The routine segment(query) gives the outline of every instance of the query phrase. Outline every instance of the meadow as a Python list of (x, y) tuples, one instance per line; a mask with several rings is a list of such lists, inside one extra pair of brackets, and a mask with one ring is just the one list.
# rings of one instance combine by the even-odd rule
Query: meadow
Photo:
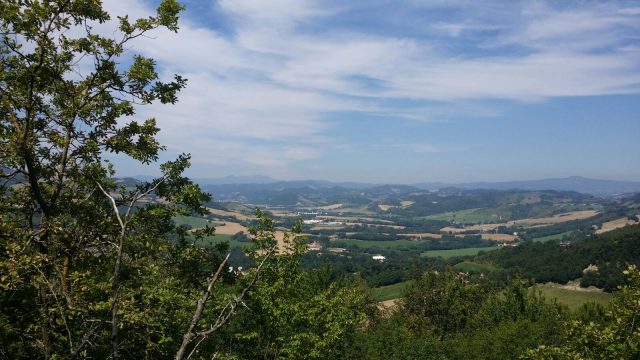
[(589, 302), (594, 302), (604, 306), (610, 302), (612, 295), (608, 293), (596, 291), (574, 290), (560, 287), (555, 284), (537, 284), (531, 288), (540, 291), (546, 299), (547, 301), (551, 301), (555, 300), (559, 303), (566, 305), (572, 310), (576, 310), (581, 306)]

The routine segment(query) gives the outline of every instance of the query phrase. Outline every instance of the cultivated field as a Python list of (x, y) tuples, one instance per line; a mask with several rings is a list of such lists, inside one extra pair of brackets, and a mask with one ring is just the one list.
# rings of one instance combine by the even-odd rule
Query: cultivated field
[(485, 240), (499, 241), (510, 242), (517, 240), (517, 236), (516, 236), (509, 234), (505, 234), (497, 233), (493, 234), (489, 233), (484, 233), (486, 234), (481, 234), (481, 238)]
[(540, 218), (531, 218), (512, 221), (507, 222), (508, 226), (513, 225), (547, 225), (560, 223), (569, 221), (585, 219), (597, 215), (599, 211), (593, 210), (584, 210), (582, 211), (576, 211), (554, 215), (555, 216)]
[(227, 211), (218, 209), (208, 208), (206, 209), (212, 214), (222, 216), (230, 216), (234, 217), (240, 221), (250, 221), (255, 219), (255, 217), (242, 214), (238, 212)]
[(530, 227), (551, 225), (564, 222), (589, 218), (598, 214), (598, 211), (594, 210), (584, 210), (582, 211), (577, 211), (554, 215), (550, 217), (536, 218), (529, 218), (499, 223), (479, 224), (467, 226), (463, 228), (459, 228), (448, 226), (441, 229), (444, 232), (459, 233), (467, 231), (476, 231), (480, 232), (493, 231), (502, 226), (507, 227), (511, 227), (517, 225), (521, 225)]
[(409, 238), (417, 240), (421, 240), (424, 238), (440, 239), (442, 238), (442, 234), (428, 233), (406, 233), (402, 234), (398, 234), (398, 236), (408, 237)]
[(615, 229), (630, 225), (636, 224), (639, 223), (633, 220), (629, 220), (626, 216), (622, 218), (617, 219), (607, 222), (603, 223), (600, 229), (596, 230), (596, 234), (599, 234), (614, 230)]
[(336, 203), (338, 204), (332, 204), (318, 207), (318, 209), (327, 210), (335, 210), (340, 208), (344, 205), (340, 203)]
[(226, 222), (216, 221), (212, 224), (215, 226), (215, 233), (223, 235), (233, 235), (239, 232), (243, 232), (249, 235), (249, 230), (244, 226), (238, 223), (230, 222)]

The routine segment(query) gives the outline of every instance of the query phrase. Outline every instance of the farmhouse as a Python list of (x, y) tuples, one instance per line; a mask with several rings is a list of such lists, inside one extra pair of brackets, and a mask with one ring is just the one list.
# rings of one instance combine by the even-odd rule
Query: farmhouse
[(379, 255), (374, 255), (373, 254), (372, 259), (380, 262), (384, 262), (385, 259), (386, 261), (386, 257), (382, 255), (378, 254)]

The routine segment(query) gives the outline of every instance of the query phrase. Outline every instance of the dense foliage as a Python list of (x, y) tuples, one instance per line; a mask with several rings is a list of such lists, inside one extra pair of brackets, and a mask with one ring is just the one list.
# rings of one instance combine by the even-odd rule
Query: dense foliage
[[(285, 324), (292, 318), (300, 318), (295, 327), (278, 333), (258, 332), (277, 336), (265, 346), (265, 356), (299, 358), (299, 351), (316, 339), (326, 339), (316, 354), (337, 348), (361, 317), (353, 304), (362, 300), (355, 290), (337, 284), (318, 290), (296, 285), (310, 281), (292, 267), (303, 250), (301, 240), (284, 237), (290, 248), (283, 250), (276, 240), (272, 221), (258, 212), (252, 247), (247, 254), (253, 267), (245, 272), (227, 272), (230, 255), (225, 244), (209, 247), (200, 246), (199, 240), (214, 231), (208, 227), (190, 232), (173, 221), (176, 215), (206, 214), (203, 204), (211, 198), (181, 173), (190, 165), (188, 154), (160, 165), (161, 176), (149, 182), (115, 181), (115, 171), (106, 158), (127, 157), (145, 164), (156, 162), (163, 147), (155, 138), (159, 130), (154, 119), (137, 120), (136, 108), (155, 102), (173, 104), (187, 80), (177, 75), (167, 83), (158, 78), (154, 60), (128, 52), (133, 40), (161, 27), (178, 31), (178, 15), (183, 7), (173, 0), (161, 1), (154, 16), (132, 20), (127, 15), (113, 20), (103, 9), (100, 1), (68, 0), (35, 1), (9, 0), (0, 2), (0, 340), (0, 357), (13, 359), (130, 358), (186, 358), (192, 355), (208, 358), (220, 352), (221, 343), (213, 336), (228, 326), (248, 337), (257, 330), (233, 322), (250, 305), (263, 316), (253, 318)], [(336, 313), (325, 326), (313, 327), (313, 336), (303, 339), (294, 330), (303, 325), (316, 325), (320, 313), (329, 308)], [(297, 304), (312, 299), (316, 302), (315, 318)], [(301, 342), (297, 348), (288, 344), (297, 338)], [(116, 27), (104, 32), (104, 26)], [(281, 297), (270, 299), (271, 293)]]
[[(632, 225), (603, 234), (590, 236), (580, 241), (566, 243), (558, 241), (538, 242), (525, 242), (516, 247), (511, 247), (488, 253), (480, 257), (480, 261), (490, 261), (509, 272), (528, 278), (532, 278), (539, 282), (545, 282), (550, 281), (564, 283), (582, 277), (581, 285), (586, 286), (594, 285), (603, 288), (608, 291), (613, 291), (625, 282), (622, 272), (629, 264), (639, 265), (640, 259), (640, 225)], [(584, 271), (590, 265), (596, 265), (591, 271)]]

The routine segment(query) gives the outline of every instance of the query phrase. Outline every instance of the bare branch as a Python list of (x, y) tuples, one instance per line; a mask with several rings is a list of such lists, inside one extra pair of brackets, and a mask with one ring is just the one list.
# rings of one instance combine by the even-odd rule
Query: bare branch
[(180, 360), (184, 359), (188, 347), (196, 335), (195, 330), (200, 320), (206, 304), (211, 295), (212, 288), (217, 281), (222, 270), (225, 266), (230, 256), (229, 252), (220, 264), (214, 275), (209, 278), (207, 283), (207, 287), (202, 297), (198, 300), (196, 310), (193, 316), (189, 327), (186, 333), (184, 334), (182, 343), (178, 351), (177, 351), (175, 359)]
[[(243, 300), (252, 287), (253, 288), (260, 277), (262, 269), (265, 264), (273, 255), (277, 249), (277, 244), (270, 248), (256, 269), (253, 277), (247, 286), (244, 287), (240, 294), (226, 304), (220, 312), (216, 321), (209, 329), (193, 333), (198, 321), (192, 322), (188, 332), (184, 336), (182, 345), (177, 354), (175, 359), (180, 360), (184, 359), (184, 352), (190, 343), (196, 338), (200, 338), (187, 357), (188, 360), (195, 352), (198, 346), (210, 335), (222, 327), (235, 315), (238, 305), (246, 306)], [(201, 302), (209, 294), (205, 293), (198, 303), (198, 308), (200, 308)], [(202, 304), (202, 309), (204, 306), (205, 300)], [(197, 320), (199, 321), (200, 314)], [(196, 319), (194, 313), (194, 320)]]

